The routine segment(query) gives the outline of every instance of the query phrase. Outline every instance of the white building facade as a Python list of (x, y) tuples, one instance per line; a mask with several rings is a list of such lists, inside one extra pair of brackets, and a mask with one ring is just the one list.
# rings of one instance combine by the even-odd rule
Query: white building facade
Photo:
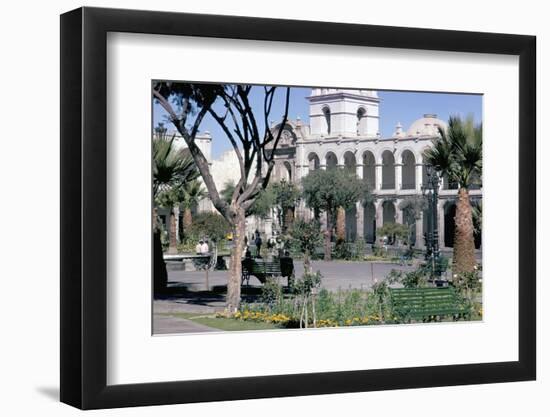
[[(424, 234), (427, 230), (427, 216), (424, 212), (419, 219), (408, 219), (399, 206), (404, 199), (422, 195), (422, 187), (427, 180), (423, 157), (424, 151), (432, 146), (433, 140), (439, 136), (438, 127), (446, 129), (447, 125), (434, 114), (425, 114), (405, 130), (398, 121), (392, 136), (383, 138), (379, 132), (379, 106), (380, 100), (376, 91), (315, 88), (308, 99), (310, 126), (302, 124), (300, 120), (288, 122), (279, 148), (276, 152), (277, 159), (273, 180), (278, 181), (284, 178), (297, 184), (312, 170), (320, 169), (346, 168), (355, 171), (357, 176), (367, 183), (374, 197), (374, 202), (364, 206), (359, 201), (354, 208), (346, 212), (346, 240), (364, 239), (368, 242), (375, 242), (377, 228), (388, 222), (413, 223), (415, 247), (424, 247)], [(453, 246), (455, 201), (457, 188), (443, 180), (439, 190), (438, 212), (440, 248), (448, 248)], [(297, 215), (310, 216), (312, 212), (302, 205), (298, 209)], [(470, 192), (473, 199), (481, 199), (481, 189), (475, 189)], [(476, 247), (480, 247), (480, 235), (476, 240)]]

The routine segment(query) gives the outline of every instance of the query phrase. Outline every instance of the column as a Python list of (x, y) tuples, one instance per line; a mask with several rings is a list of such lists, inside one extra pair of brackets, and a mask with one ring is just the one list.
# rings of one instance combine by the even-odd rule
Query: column
[(382, 227), (383, 223), (383, 200), (378, 200), (373, 204), (375, 204), (376, 222), (376, 228), (378, 228)]
[(415, 188), (417, 192), (421, 192), (422, 180), (422, 174), (423, 164), (419, 163), (417, 163), (415, 167), (415, 181), (416, 185)]
[(377, 190), (377, 191), (382, 189), (382, 164), (376, 164), (375, 167), (375, 190)]
[(399, 210), (399, 204), (401, 201), (402, 200), (397, 200), (394, 204), (393, 202), (395, 209), (396, 217), (395, 219), (396, 223), (403, 224), (403, 212), (400, 208)]
[(357, 202), (356, 205), (356, 235), (357, 239), (363, 239), (364, 237), (364, 208), (362, 202)]
[[(364, 239), (364, 208), (362, 202), (356, 202), (356, 235), (357, 239)], [(356, 164), (356, 174), (358, 179), (363, 180), (363, 164)]]
[(402, 165), (404, 164), (399, 163), (395, 163), (394, 166), (395, 185), (394, 188), (397, 191), (401, 189), (402, 187)]
[(357, 164), (356, 167), (356, 174), (357, 178), (362, 179), (363, 179), (363, 164)]

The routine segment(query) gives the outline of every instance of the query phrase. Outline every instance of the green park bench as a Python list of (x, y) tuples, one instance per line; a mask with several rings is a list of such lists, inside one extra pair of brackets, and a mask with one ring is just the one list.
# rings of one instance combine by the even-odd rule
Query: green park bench
[(440, 319), (444, 317), (452, 317), (454, 321), (462, 318), (466, 318), (468, 314), (468, 309), (463, 300), (458, 295), (453, 287), (430, 287), (426, 288), (390, 288), (390, 295), (394, 317), (395, 316), (402, 320), (428, 321)]
[(255, 276), (262, 284), (266, 282), (267, 278), (276, 277), (286, 277), (288, 280), (288, 285), (290, 285), (294, 272), (293, 260), (289, 257), (285, 257), (271, 261), (260, 259), (246, 258), (242, 260), (242, 277), (241, 284), (244, 284), (249, 285), (250, 276)]

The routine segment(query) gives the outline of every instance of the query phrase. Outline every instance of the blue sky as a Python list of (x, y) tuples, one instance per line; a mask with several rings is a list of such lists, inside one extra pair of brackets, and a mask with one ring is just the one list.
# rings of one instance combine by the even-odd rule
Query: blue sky
[[(394, 133), (396, 123), (400, 122), (405, 130), (417, 119), (428, 113), (434, 113), (442, 120), (447, 121), (450, 115), (457, 114), (463, 116), (472, 114), (476, 122), (482, 122), (482, 95), (393, 91), (379, 91), (378, 94), (380, 98), (380, 131), (383, 138), (389, 137)], [(309, 124), (309, 107), (307, 99), (311, 92), (311, 88), (303, 88), (293, 87), (290, 94), (289, 119), (300, 117), (305, 124)], [(223, 131), (211, 117), (207, 115), (201, 125), (201, 132), (209, 131), (213, 137), (212, 155), (215, 159), (225, 151), (232, 148)], [(278, 88), (269, 120), (280, 121), (284, 110), (284, 88)], [(264, 91), (262, 87), (253, 87), (250, 97), (252, 109), (258, 108), (259, 119), (262, 119)], [(171, 130), (171, 124), (166, 120), (164, 111), (159, 104), (154, 104), (153, 110), (153, 122), (155, 126), (160, 122), (164, 121), (166, 126)], [(258, 120), (262, 130), (264, 126), (263, 120)]]

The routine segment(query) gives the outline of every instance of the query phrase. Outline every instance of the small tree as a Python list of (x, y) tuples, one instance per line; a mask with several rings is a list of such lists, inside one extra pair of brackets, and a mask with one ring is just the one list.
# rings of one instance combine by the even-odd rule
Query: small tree
[(377, 236), (387, 236), (390, 241), (389, 243), (393, 245), (396, 241), (406, 241), (409, 237), (409, 230), (408, 226), (399, 223), (395, 223), (386, 223), (381, 227), (377, 229)]
[(404, 222), (409, 228), (409, 238), (408, 236), (409, 244), (412, 240), (412, 236), (415, 225), (417, 220), (421, 219), (423, 211), (427, 209), (428, 205), (426, 199), (421, 196), (415, 196), (411, 197), (408, 197), (402, 200), (399, 205), (399, 209), (401, 209), (404, 215)]
[(290, 243), (303, 254), (304, 269), (306, 273), (311, 273), (311, 268), (310, 259), (316, 248), (322, 244), (323, 238), (319, 222), (315, 220), (311, 221), (306, 221), (302, 219), (299, 219), (295, 221), (290, 229)]
[(204, 213), (200, 213), (196, 215), (189, 231), (190, 235), (197, 239), (204, 237), (208, 237), (213, 242), (218, 242), (224, 239), (231, 232), (231, 225), (219, 214), (211, 212), (206, 212)]
[(308, 174), (303, 180), (303, 195), (307, 205), (314, 210), (318, 210), (325, 211), (327, 216), (327, 227), (325, 233), (325, 260), (331, 260), (331, 245), (336, 213), (337, 209), (341, 207), (345, 210), (351, 208), (359, 201), (365, 203), (370, 200), (370, 195), (366, 183), (358, 178), (355, 174), (339, 169), (331, 170), (316, 170)]
[(192, 214), (192, 209), (203, 199), (208, 195), (202, 186), (202, 184), (199, 180), (195, 180), (189, 182), (185, 184), (182, 191), (182, 195), (181, 206), (183, 210), (183, 225), (184, 233), (187, 233), (191, 226), (193, 221)]
[(296, 205), (300, 198), (300, 192), (296, 185), (283, 179), (278, 183), (273, 184), (272, 187), (276, 203), (280, 208), (282, 215), (282, 230), (285, 234), (291, 226), (294, 220), (294, 210)]
[(156, 196), (155, 201), (156, 206), (168, 209), (170, 213), (169, 218), (169, 242), (168, 253), (173, 254), (177, 253), (177, 241), (176, 237), (177, 223), (177, 207), (183, 198), (182, 187), (178, 185), (170, 189), (163, 190)]

